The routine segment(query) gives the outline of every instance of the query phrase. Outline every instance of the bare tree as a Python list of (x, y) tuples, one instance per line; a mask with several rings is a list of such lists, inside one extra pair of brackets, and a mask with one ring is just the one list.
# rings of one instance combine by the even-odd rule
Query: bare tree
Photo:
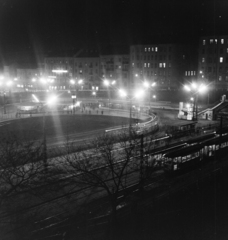
[(29, 191), (33, 186), (40, 179), (44, 177), (44, 171), (43, 162), (41, 162), (43, 151), (42, 143), (36, 142), (24, 142), (22, 141), (14, 135), (10, 135), (6, 138), (2, 138), (0, 142), (0, 208), (0, 218), (5, 219), (1, 223), (0, 227), (1, 231), (6, 230), (12, 227), (12, 217), (6, 217), (18, 211), (27, 204), (29, 199), (25, 200), (20, 193)]
[[(87, 187), (89, 189), (103, 190), (98, 194), (98, 198), (107, 194), (111, 207), (112, 222), (116, 222), (116, 212), (118, 204), (120, 203), (118, 197), (121, 195), (128, 195), (128, 185), (134, 183), (138, 183), (140, 163), (138, 151), (140, 140), (136, 134), (132, 134), (130, 140), (127, 132), (123, 132), (117, 135), (105, 135), (99, 136), (90, 143), (91, 149), (66, 155), (60, 159), (58, 166), (59, 171), (68, 176), (70, 176), (69, 181), (77, 188)], [(133, 176), (130, 181), (129, 175)], [(86, 193), (90, 193), (88, 189)]]

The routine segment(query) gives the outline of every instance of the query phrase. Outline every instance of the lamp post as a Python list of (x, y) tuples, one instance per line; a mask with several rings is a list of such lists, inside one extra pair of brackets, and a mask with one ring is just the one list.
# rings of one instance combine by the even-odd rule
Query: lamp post
[(43, 107), (43, 157), (44, 169), (47, 173), (48, 168), (47, 155), (47, 149), (46, 132), (46, 106), (52, 106), (56, 104), (57, 98), (54, 94), (53, 96), (51, 96), (47, 99), (46, 103)]
[(13, 89), (11, 89), (13, 85), (13, 81), (9, 80), (5, 81), (7, 82), (3, 82), (1, 81), (5, 79), (2, 75), (0, 78), (0, 86), (2, 86), (3, 90), (3, 113), (6, 114), (6, 93), (8, 90), (9, 94), (8, 92), (8, 97), (11, 97), (11, 90)]
[(73, 79), (71, 79), (70, 82), (71, 85), (74, 86), (74, 95), (73, 92), (71, 97), (72, 99), (72, 105), (73, 103), (72, 109), (72, 111), (75, 115), (75, 106), (77, 95), (78, 95), (77, 92), (78, 88), (77, 90), (77, 85), (81, 85), (83, 84), (83, 80), (81, 79), (77, 81)]
[(73, 103), (72, 108), (72, 113), (75, 114), (75, 105), (76, 95), (72, 95), (71, 98), (72, 96), (72, 105)]
[(109, 112), (110, 115), (110, 99), (111, 95), (110, 97), (110, 91), (109, 90), (110, 88), (108, 87), (115, 87), (113, 86), (117, 83), (116, 82), (115, 80), (111, 81), (107, 80), (109, 79), (104, 79), (104, 84), (108, 89), (108, 94), (109, 92), (108, 96), (108, 100)]
[(98, 90), (99, 90), (99, 87), (97, 86), (92, 86), (92, 95), (96, 98)]
[(131, 136), (132, 126), (132, 101), (133, 99), (137, 99), (141, 98), (144, 94), (144, 90), (142, 89), (140, 89), (136, 91), (131, 95), (133, 96), (128, 97), (128, 95), (126, 91), (122, 89), (119, 89), (119, 93), (120, 97), (124, 98), (128, 98), (130, 104), (129, 109), (129, 133)]
[(3, 96), (3, 109), (5, 115), (6, 113), (6, 93), (4, 91)]
[(43, 157), (44, 169), (46, 172), (48, 167), (47, 160), (47, 149), (46, 134), (46, 111), (44, 108), (43, 111), (44, 109), (43, 114)]
[(193, 114), (192, 120), (194, 121), (198, 121), (198, 97), (199, 93), (202, 93), (206, 91), (207, 90), (207, 86), (205, 84), (201, 83), (196, 83), (194, 82), (189, 85), (185, 85), (184, 88), (186, 91), (191, 92), (194, 96), (193, 107), (193, 111), (192, 116)]
[(144, 81), (143, 84), (143, 85), (149, 92), (149, 106), (151, 110), (151, 103), (152, 93), (152, 89), (156, 86), (156, 82), (151, 83), (151, 85), (148, 81)]

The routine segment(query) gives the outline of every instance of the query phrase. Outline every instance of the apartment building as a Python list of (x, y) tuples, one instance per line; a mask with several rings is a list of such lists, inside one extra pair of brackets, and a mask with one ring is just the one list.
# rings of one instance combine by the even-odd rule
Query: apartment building
[(188, 53), (189, 46), (176, 45), (172, 44), (152, 44), (150, 45), (134, 45), (130, 47), (130, 71), (131, 81), (133, 85), (139, 85), (145, 80), (152, 82), (156, 82), (158, 87), (162, 89), (163, 87), (164, 89), (177, 88), (184, 80), (184, 75), (189, 64), (190, 59)]
[(60, 90), (64, 90), (69, 88), (69, 80), (73, 77), (74, 59), (73, 57), (48, 57), (44, 59), (44, 68), (43, 79), (44, 77), (43, 83), (44, 85), (48, 83), (50, 89)]
[(129, 55), (125, 54), (121, 55), (116, 54), (112, 55), (101, 55), (100, 58), (100, 63), (101, 75), (102, 79), (107, 79), (111, 81), (115, 80), (117, 85), (120, 87), (128, 87), (129, 73)]
[(199, 42), (198, 75), (198, 79), (204, 81), (208, 83), (216, 89), (228, 89), (228, 36), (209, 36), (205, 37), (201, 37)]
[(78, 55), (74, 57), (73, 77), (74, 78), (79, 80), (82, 79), (83, 81), (84, 88), (89, 89), (93, 87), (101, 85), (100, 84), (100, 60), (99, 53), (96, 51), (88, 51), (84, 50), (86, 51), (81, 51)]

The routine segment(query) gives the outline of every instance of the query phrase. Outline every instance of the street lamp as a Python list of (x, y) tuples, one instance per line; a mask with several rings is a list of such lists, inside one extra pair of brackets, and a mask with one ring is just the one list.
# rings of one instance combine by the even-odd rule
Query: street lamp
[(77, 92), (78, 88), (77, 90), (77, 84), (78, 86), (83, 84), (83, 80), (81, 79), (80, 79), (77, 81), (73, 79), (71, 79), (70, 82), (71, 85), (74, 86), (74, 92), (76, 93), (72, 94), (71, 98), (72, 97), (73, 104), (72, 111), (73, 109), (73, 113), (75, 113), (75, 105), (77, 96)]
[(148, 90), (150, 94), (149, 95), (149, 105), (151, 109), (151, 99), (152, 89), (156, 86), (156, 82), (149, 83), (148, 81), (144, 81), (143, 84), (144, 87)]
[(195, 97), (193, 99), (193, 115), (192, 119), (193, 121), (197, 121), (198, 119), (198, 95), (205, 92), (206, 90), (207, 92), (207, 85), (206, 85), (202, 83), (197, 83), (193, 82), (189, 85), (184, 85), (184, 89), (189, 92), (193, 92), (192, 93)]
[(76, 95), (72, 95), (71, 98), (72, 96), (72, 102), (73, 106), (72, 107), (72, 112), (75, 113), (75, 105)]
[(108, 100), (109, 112), (110, 114), (110, 101), (111, 95), (109, 90), (110, 88), (108, 87), (115, 87), (113, 86), (117, 83), (116, 82), (115, 80), (109, 81), (108, 79), (104, 79), (103, 84), (104, 82), (104, 84), (108, 89)]
[(8, 90), (9, 94), (9, 98), (11, 95), (12, 85), (13, 87), (14, 83), (12, 80), (2, 81), (5, 79), (2, 75), (0, 78), (0, 87), (2, 87), (3, 95), (3, 111), (5, 115), (6, 113), (6, 102), (7, 104), (6, 97), (6, 93)]
[(48, 165), (47, 160), (47, 150), (46, 133), (46, 111), (45, 107), (48, 106), (54, 106), (56, 104), (57, 100), (57, 96), (53, 95), (51, 96), (46, 100), (46, 104), (43, 107), (43, 148), (44, 154), (43, 158), (44, 168), (46, 172), (47, 170)]
[(131, 95), (133, 96), (128, 96), (128, 93), (123, 89), (119, 89), (119, 93), (120, 97), (124, 98), (128, 98), (129, 102), (130, 100), (129, 116), (129, 134), (131, 134), (132, 124), (132, 100), (134, 99), (138, 99), (142, 98), (142, 97), (145, 93), (146, 92), (142, 89), (140, 89), (136, 91)]
[(3, 109), (5, 115), (6, 113), (6, 104), (5, 106), (6, 102), (6, 93), (4, 91), (3, 96)]

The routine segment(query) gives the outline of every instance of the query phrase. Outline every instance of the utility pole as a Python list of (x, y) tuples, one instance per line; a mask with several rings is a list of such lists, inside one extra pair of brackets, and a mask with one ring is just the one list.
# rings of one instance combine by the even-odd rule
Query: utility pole
[(222, 132), (223, 124), (223, 116), (224, 115), (220, 114), (220, 139), (219, 148), (221, 148)]
[(132, 100), (130, 97), (130, 103), (129, 116), (129, 136), (131, 136), (132, 132)]
[(4, 114), (6, 114), (6, 105), (5, 107), (6, 101), (6, 93), (4, 91), (3, 96), (3, 106)]
[(140, 139), (140, 190), (141, 194), (143, 193), (144, 179), (144, 173), (143, 175), (144, 167), (144, 136), (145, 135), (141, 134)]
[(191, 120), (195, 121), (198, 121), (198, 92), (195, 93), (195, 94), (193, 106), (193, 119)]
[(75, 114), (75, 105), (76, 95), (72, 95), (72, 102), (73, 100), (72, 105), (73, 103), (72, 109), (72, 113)]
[(46, 173), (47, 171), (48, 166), (47, 161), (47, 149), (46, 134), (46, 115), (45, 115), (46, 113), (44, 108), (43, 117), (43, 157), (44, 169)]

